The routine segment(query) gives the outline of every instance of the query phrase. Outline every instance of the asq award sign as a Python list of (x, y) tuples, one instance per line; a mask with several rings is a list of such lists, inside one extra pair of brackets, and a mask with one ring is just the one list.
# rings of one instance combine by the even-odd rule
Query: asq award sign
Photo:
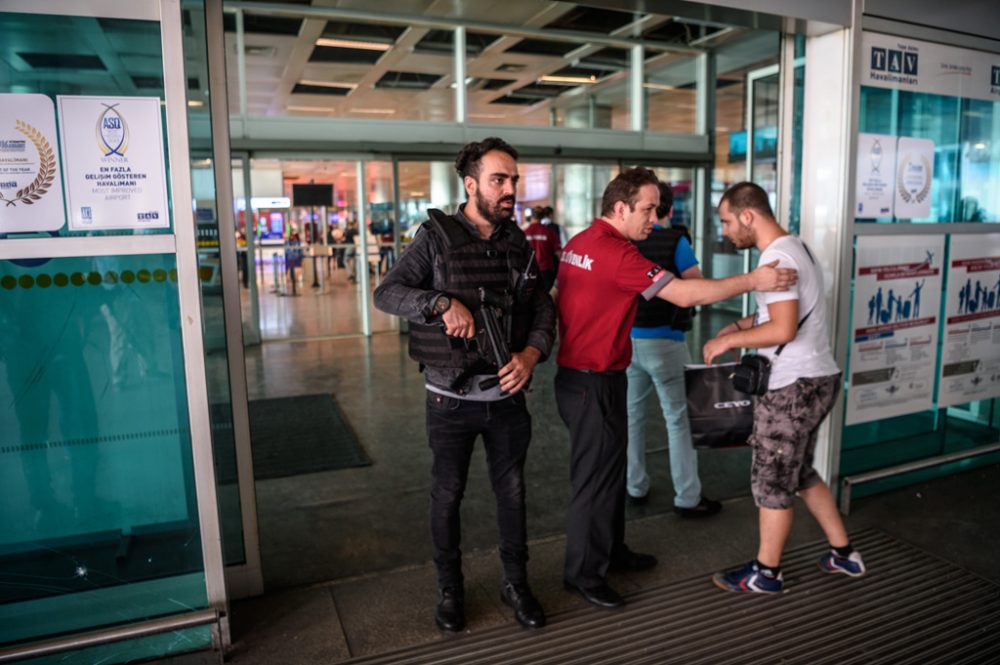
[(60, 229), (65, 223), (62, 186), (56, 152), (57, 148), (55, 110), (49, 96), (38, 94), (0, 94), (0, 233), (53, 231)]
[(895, 170), (897, 138), (891, 135), (881, 135), (860, 133), (858, 137), (856, 199), (856, 218), (884, 218), (893, 216), (895, 189)]
[(58, 96), (57, 101), (59, 109), (63, 167), (66, 175), (66, 201), (71, 230), (169, 228), (160, 100), (155, 97), (114, 97)]

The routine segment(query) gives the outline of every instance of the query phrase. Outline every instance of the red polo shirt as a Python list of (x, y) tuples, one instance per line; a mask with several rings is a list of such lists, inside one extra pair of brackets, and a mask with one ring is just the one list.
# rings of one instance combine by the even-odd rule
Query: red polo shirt
[(552, 270), (556, 268), (557, 257), (561, 249), (557, 232), (549, 227), (543, 225), (538, 221), (528, 226), (524, 232), (527, 240), (534, 250), (536, 263), (540, 271)]
[(558, 296), (560, 346), (556, 362), (561, 366), (581, 370), (605, 371), (625, 369), (630, 364), (632, 347), (629, 333), (636, 314), (638, 294), (649, 301), (673, 278), (672, 274), (641, 255), (636, 246), (605, 221), (598, 217), (589, 228), (575, 236), (565, 246), (561, 259)]

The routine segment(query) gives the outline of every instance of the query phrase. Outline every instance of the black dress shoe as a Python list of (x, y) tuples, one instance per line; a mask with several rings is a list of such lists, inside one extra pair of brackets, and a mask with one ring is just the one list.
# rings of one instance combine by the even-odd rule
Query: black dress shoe
[(464, 591), (459, 587), (446, 587), (439, 590), (439, 601), (435, 614), (435, 622), (441, 630), (452, 632), (461, 632), (465, 627), (464, 604)]
[(544, 611), (526, 583), (515, 584), (504, 580), (501, 587), (501, 600), (505, 604), (514, 609), (515, 617), (519, 624), (526, 628), (542, 628), (546, 622)]
[(720, 512), (722, 508), (722, 503), (703, 497), (696, 506), (689, 508), (674, 506), (673, 511), (682, 517), (687, 518), (699, 518), (711, 516)]
[(627, 493), (626, 496), (626, 504), (633, 506), (642, 506), (647, 504), (649, 500), (649, 496), (648, 493), (644, 495), (640, 496), (634, 496)]
[(657, 565), (658, 561), (656, 557), (650, 554), (638, 553), (630, 550), (627, 546), (623, 545), (612, 554), (609, 568), (614, 571), (621, 572), (638, 572), (650, 569)]
[(584, 588), (564, 581), (565, 589), (580, 596), (589, 603), (600, 608), (611, 609), (621, 607), (624, 603), (624, 599), (611, 587), (604, 583), (591, 587)]

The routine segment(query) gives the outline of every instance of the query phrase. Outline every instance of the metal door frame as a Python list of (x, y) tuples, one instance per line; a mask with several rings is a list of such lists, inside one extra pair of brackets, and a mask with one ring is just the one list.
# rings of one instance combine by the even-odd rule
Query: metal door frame
[[(228, 601), (223, 562), (210, 423), (193, 209), (182, 28), (180, 0), (136, 0), (130, 4), (109, 0), (90, 0), (83, 4), (70, 0), (1, 0), (0, 10), (5, 12), (152, 21), (159, 22), (161, 34), (166, 122), (173, 234), (150, 235), (7, 239), (0, 243), (0, 260), (23, 258), (57, 258), (126, 255), (174, 254), (176, 259), (178, 292), (187, 402), (202, 554), (208, 606), (218, 612), (221, 646), (229, 644)], [(129, 634), (129, 626), (105, 632), (112, 638), (123, 639)]]

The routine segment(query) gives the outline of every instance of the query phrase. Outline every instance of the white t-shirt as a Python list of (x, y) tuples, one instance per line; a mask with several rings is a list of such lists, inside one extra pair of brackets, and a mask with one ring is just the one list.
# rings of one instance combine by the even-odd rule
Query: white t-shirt
[(820, 267), (813, 262), (801, 241), (795, 236), (787, 235), (776, 239), (760, 255), (760, 266), (778, 260), (780, 268), (795, 268), (798, 272), (798, 283), (785, 292), (754, 292), (757, 306), (756, 323), (761, 324), (769, 321), (768, 304), (790, 300), (799, 300), (797, 320), (801, 321), (809, 312), (809, 317), (799, 329), (795, 338), (785, 346), (780, 355), (775, 356), (776, 346), (761, 348), (756, 351), (770, 358), (772, 364), (768, 388), (773, 390), (787, 386), (799, 379), (833, 375), (839, 372), (829, 345), (827, 319), (822, 273)]

